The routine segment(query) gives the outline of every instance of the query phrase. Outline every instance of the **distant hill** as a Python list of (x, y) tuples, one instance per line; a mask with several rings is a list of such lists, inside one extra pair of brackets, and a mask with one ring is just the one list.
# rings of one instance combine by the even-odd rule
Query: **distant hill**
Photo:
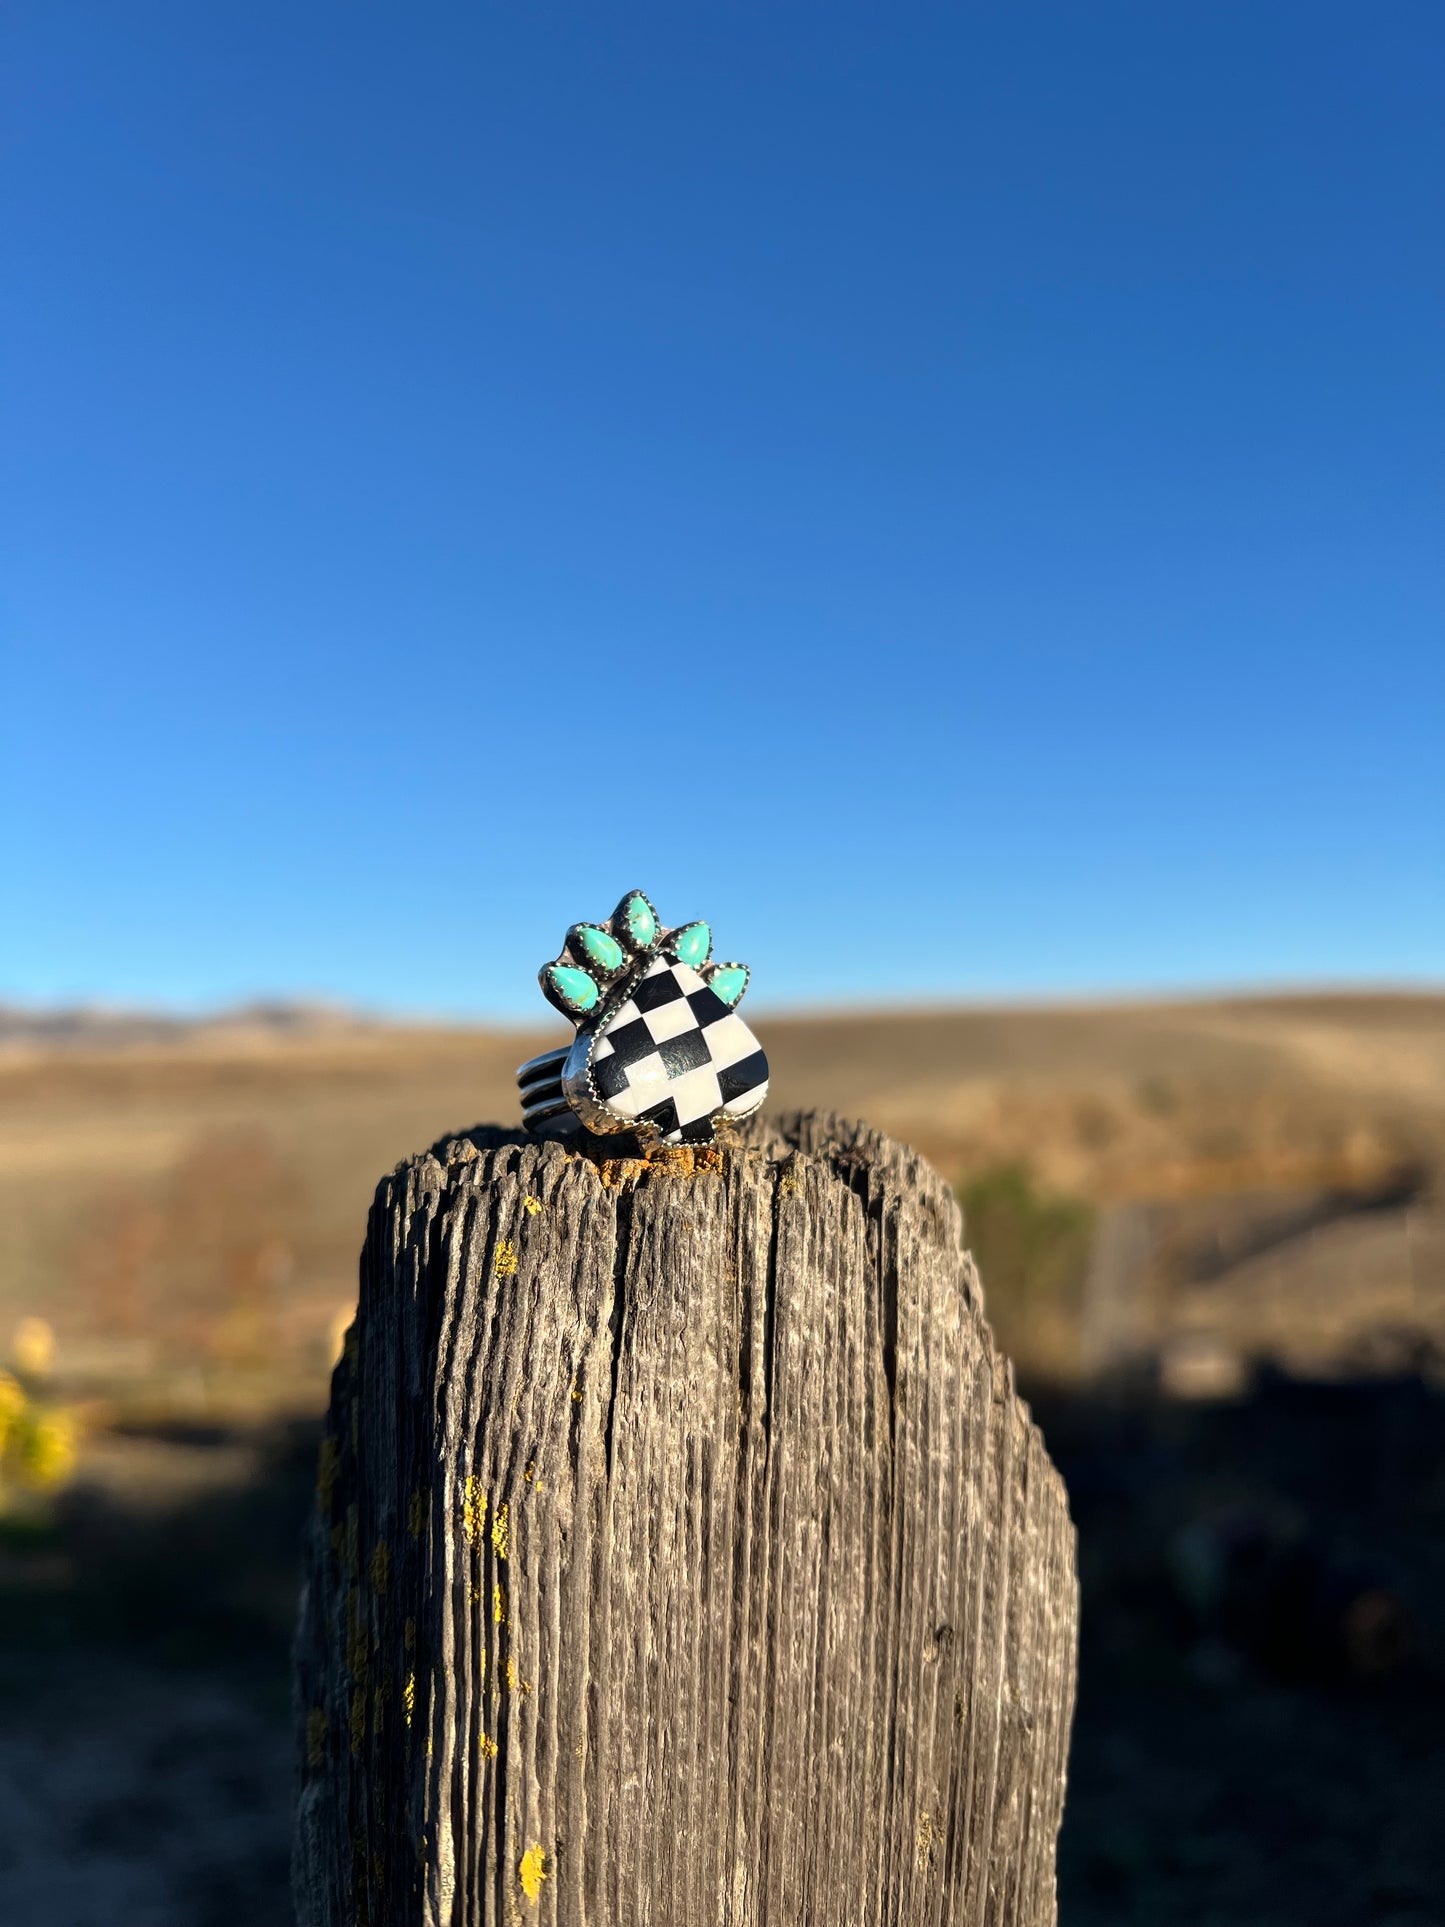
[(166, 1042), (217, 1032), (257, 1030), (290, 1034), (360, 1026), (369, 1020), (343, 1006), (316, 1000), (262, 1000), (195, 1016), (151, 1010), (134, 1010), (82, 1005), (49, 1008), (0, 1003), (0, 1043), (22, 1043), (103, 1048), (108, 1046)]

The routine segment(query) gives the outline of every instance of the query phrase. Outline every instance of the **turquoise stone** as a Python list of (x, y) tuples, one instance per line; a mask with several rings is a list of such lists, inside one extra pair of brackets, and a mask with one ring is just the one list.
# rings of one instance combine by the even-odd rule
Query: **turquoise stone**
[(673, 952), (679, 961), (693, 968), (697, 968), (707, 960), (711, 947), (711, 931), (707, 922), (699, 921), (685, 927), (674, 934), (672, 941)]
[(656, 940), (658, 933), (657, 920), (647, 900), (638, 892), (626, 899), (623, 915), (628, 934), (636, 948), (647, 948)]
[(749, 980), (749, 973), (746, 967), (741, 965), (727, 965), (715, 971), (709, 981), (711, 990), (727, 1005), (733, 1006), (740, 1000)]
[(548, 977), (557, 994), (570, 1011), (585, 1012), (594, 1007), (599, 1000), (599, 991), (591, 976), (584, 970), (561, 965), (553, 965), (548, 967)]
[(612, 935), (596, 926), (580, 925), (574, 931), (574, 939), (590, 962), (605, 973), (611, 974), (622, 966), (624, 959), (622, 947)]

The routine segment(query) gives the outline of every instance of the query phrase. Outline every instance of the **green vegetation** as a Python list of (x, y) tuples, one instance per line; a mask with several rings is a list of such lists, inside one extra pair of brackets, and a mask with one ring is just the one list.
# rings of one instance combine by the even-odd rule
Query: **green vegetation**
[(962, 1181), (956, 1189), (964, 1212), (966, 1241), (978, 1264), (990, 1319), (1003, 1346), (1018, 1364), (1048, 1373), (1063, 1366), (1076, 1341), (1080, 1295), (1093, 1233), (1094, 1210), (1086, 1201), (1045, 1192), (1026, 1163), (1009, 1162), (985, 1168)]

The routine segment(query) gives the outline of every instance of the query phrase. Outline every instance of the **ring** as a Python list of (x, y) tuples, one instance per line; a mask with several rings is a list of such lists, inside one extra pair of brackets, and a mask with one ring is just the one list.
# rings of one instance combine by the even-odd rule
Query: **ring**
[(606, 924), (574, 923), (556, 960), (541, 967), (538, 980), (548, 1001), (577, 1026), (573, 1042), (533, 1057), (516, 1070), (526, 1128), (540, 1135), (590, 1131), (601, 1136), (625, 1132), (667, 1144), (710, 1144), (719, 1123), (744, 1119), (763, 1105), (770, 1078), (766, 1056), (736, 1008), (750, 982), (745, 964), (712, 961), (712, 932), (705, 921), (665, 929), (647, 896), (636, 890), (627, 892)]

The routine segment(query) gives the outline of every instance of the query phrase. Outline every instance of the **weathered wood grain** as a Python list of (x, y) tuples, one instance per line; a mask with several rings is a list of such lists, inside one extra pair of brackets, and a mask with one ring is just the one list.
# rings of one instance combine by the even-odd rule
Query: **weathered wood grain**
[(869, 1927), (1041, 1927), (1055, 1918), (1054, 1865), (1073, 1694), (1077, 1591), (1066, 1494), (988, 1333), (955, 1202), (943, 1180), (906, 1149), (861, 1127), (809, 1116), (750, 1126), (731, 1147), (612, 1162), (487, 1128), (406, 1163), (378, 1189), (362, 1258), (359, 1318), (334, 1381), (296, 1655), (302, 1760), (294, 1878), (301, 1927), (496, 1927), (521, 1920), (607, 1927)]

